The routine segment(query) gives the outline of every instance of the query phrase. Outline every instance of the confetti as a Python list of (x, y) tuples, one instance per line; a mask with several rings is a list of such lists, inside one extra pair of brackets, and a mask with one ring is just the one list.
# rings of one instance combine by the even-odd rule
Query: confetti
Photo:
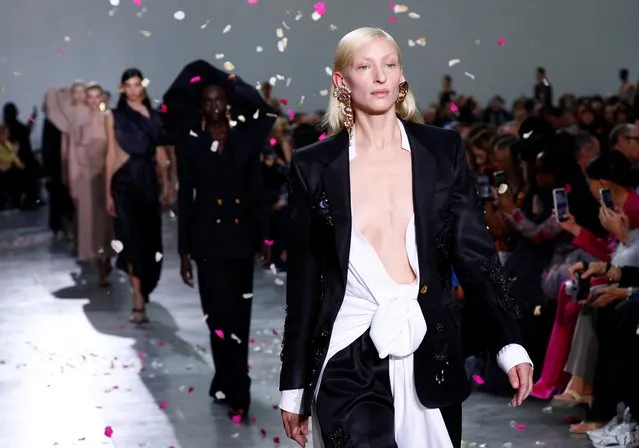
[(219, 146), (219, 142), (216, 140), (214, 141), (213, 141), (210, 148), (212, 152), (216, 152), (217, 151)]
[(256, 48), (256, 52), (261, 53), (263, 51), (263, 47), (261, 46), (257, 46)]
[(111, 438), (113, 433), (113, 430), (111, 426), (106, 426), (104, 432), (105, 436), (109, 438)]
[(222, 53), (217, 53), (216, 55), (215, 53), (215, 58), (219, 60), (220, 59), (224, 58), (225, 55)]
[(290, 107), (287, 112), (288, 112), (288, 116), (290, 121), (293, 121), (295, 117), (295, 113), (294, 109), (290, 109)]
[(136, 6), (141, 6), (142, 3), (141, 0), (133, 0), (133, 4)]
[(393, 11), (395, 14), (399, 14), (403, 13), (408, 12), (408, 6), (399, 4), (395, 4)]
[(287, 23), (283, 21), (282, 24), (284, 27), (285, 28), (288, 30), (290, 30), (290, 27), (286, 24)]
[(117, 240), (112, 240), (110, 244), (112, 249), (117, 253), (120, 253), (123, 249), (123, 244), (121, 241)]
[(193, 137), (198, 137), (198, 134), (196, 133), (192, 130), (190, 130), (190, 134), (189, 135)]
[(327, 96), (328, 94), (328, 89), (323, 89), (319, 91), (319, 94), (322, 96)]
[(187, 390), (187, 394), (188, 392), (189, 394), (193, 392), (194, 391), (194, 387), (193, 386), (189, 386)]
[(71, 41), (71, 37), (69, 36), (65, 36), (64, 39), (65, 42), (69, 42)]
[(166, 400), (164, 400), (160, 403), (159, 408), (161, 409), (165, 409), (167, 405), (168, 404)]
[(475, 383), (479, 385), (483, 385), (485, 383), (484, 379), (479, 375), (475, 374), (473, 376), (472, 374), (472, 379)]
[(325, 132), (321, 134), (318, 139), (319, 141), (324, 140), (327, 136), (327, 135)]
[(111, 6), (115, 7), (119, 6), (119, 0), (110, 0), (110, 2)]
[(417, 39), (416, 40), (417, 45), (422, 46), (426, 46), (427, 42), (427, 41), (425, 37), (421, 37)]
[(242, 295), (243, 299), (251, 299), (253, 297), (253, 293), (245, 293)]
[(160, 262), (162, 260), (163, 256), (163, 254), (159, 252), (156, 252), (155, 255), (155, 260), (156, 262)]
[(505, 39), (504, 37), (500, 37), (497, 42), (497, 44), (499, 47), (503, 47), (505, 44)]
[(222, 391), (217, 391), (215, 394), (215, 398), (219, 400), (223, 400), (227, 397), (226, 396)]
[(314, 11), (311, 16), (314, 21), (318, 21), (321, 17), (325, 15), (326, 11), (326, 6), (324, 2), (319, 2), (314, 5)]
[(233, 334), (231, 334), (231, 339), (235, 340), (238, 344), (241, 344), (241, 340), (237, 335)]
[(260, 1), (258, 0), (248, 0), (246, 1), (250, 4), (256, 4)]
[(229, 23), (228, 26), (227, 24), (223, 30), (223, 34), (224, 34), (228, 33), (231, 29), (231, 25)]
[(209, 25), (210, 21), (211, 20), (207, 20), (207, 21), (199, 27), (202, 29), (204, 29)]
[(409, 47), (415, 47), (416, 44), (414, 40), (410, 39), (409, 38), (408, 43)]
[(231, 71), (235, 69), (235, 67), (230, 61), (226, 61), (223, 65), (223, 66), (227, 71)]
[(272, 147), (273, 146), (277, 145), (277, 141), (278, 142), (276, 138), (272, 137), (271, 139), (270, 137), (269, 143)]
[[(100, 112), (105, 112), (107, 108), (107, 107), (106, 103), (102, 102), (99, 104), (99, 108)], [(101, 248), (102, 252), (104, 251)]]
[(395, 23), (397, 22), (397, 18), (395, 17), (389, 17), (387, 20), (388, 23)]
[(450, 59), (448, 63), (449, 67), (451, 67), (460, 63), (460, 59)]
[(450, 111), (453, 113), (457, 113), (459, 109), (457, 105), (455, 103), (451, 103), (450, 106)]
[(419, 19), (421, 16), (417, 13), (413, 12), (409, 12), (408, 17), (412, 19)]
[(288, 106), (288, 100), (286, 98), (282, 98), (281, 100), (280, 98), (280, 103), (286, 106), (287, 104)]
[(259, 115), (259, 108), (253, 115), (253, 119), (258, 119)]
[(140, 30), (140, 35), (141, 33), (144, 37), (148, 37), (147, 38), (151, 36), (153, 34), (150, 31), (146, 30)]
[(274, 282), (275, 284), (279, 286), (283, 286), (284, 285), (284, 281), (282, 279), (276, 278)]
[(333, 73), (331, 68), (327, 66), (326, 68), (325, 66), (325, 71), (328, 76), (332, 76), (332, 72)]
[(337, 28), (337, 26), (332, 24), (328, 26), (330, 27), (329, 28), (333, 31), (335, 31)]
[(528, 139), (533, 133), (532, 129), (531, 131), (524, 133), (523, 136), (524, 139)]
[(184, 11), (179, 10), (174, 13), (174, 18), (179, 21), (183, 20), (184, 19), (186, 15), (185, 15)]
[(246, 122), (246, 118), (242, 115), (239, 115), (238, 118), (238, 120), (242, 122)]
[(274, 444), (280, 444), (280, 438), (278, 437), (274, 437), (273, 440)]
[(148, 78), (144, 78), (141, 83), (144, 88), (145, 88), (150, 84), (150, 80)]
[(219, 330), (214, 330), (214, 332), (220, 339), (224, 339), (224, 334), (223, 330), (217, 329)]
[(525, 431), (527, 427), (527, 425), (525, 424), (517, 424), (515, 427), (516, 430), (519, 431)]
[(235, 424), (237, 424), (241, 423), (241, 416), (239, 415), (233, 415), (232, 418), (232, 422)]
[(231, 120), (229, 122), (230, 127), (232, 128), (236, 126), (237, 125), (237, 121)]
[(474, 74), (468, 72), (464, 72), (465, 75), (471, 79), (475, 80), (473, 79), (475, 79), (475, 75), (472, 75)]
[(539, 305), (537, 305), (534, 310), (534, 316), (540, 316), (541, 314), (541, 306)]
[(282, 28), (277, 28), (276, 31), (276, 36), (280, 39), (284, 37), (284, 33)]
[(288, 41), (289, 40), (285, 37), (278, 41), (277, 45), (278, 49), (280, 52), (284, 52), (287, 46)]
[(193, 76), (195, 77), (191, 78), (190, 82), (191, 84), (196, 83), (201, 81), (201, 77), (199, 76)]
[(209, 315), (205, 314), (202, 319), (202, 322), (206, 322), (207, 318), (208, 320), (208, 316)]

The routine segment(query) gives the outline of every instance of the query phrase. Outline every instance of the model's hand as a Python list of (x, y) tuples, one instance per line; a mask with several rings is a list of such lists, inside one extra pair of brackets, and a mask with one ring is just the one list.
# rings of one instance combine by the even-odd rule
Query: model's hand
[(298, 443), (300, 447), (304, 448), (308, 440), (308, 418), (301, 415), (282, 410), (282, 420), (287, 437), (288, 437)]
[(513, 388), (518, 390), (517, 394), (512, 398), (511, 405), (515, 407), (520, 406), (529, 395), (531, 393), (533, 384), (532, 380), (533, 376), (533, 369), (530, 363), (521, 363), (510, 369), (508, 376), (510, 383)]
[(113, 199), (110, 194), (107, 197), (107, 202), (106, 207), (108, 214), (112, 217), (117, 217), (115, 209), (115, 207)]
[(181, 277), (184, 283), (190, 287), (194, 287), (192, 267), (191, 262), (188, 255), (182, 255), (181, 258), (180, 271)]

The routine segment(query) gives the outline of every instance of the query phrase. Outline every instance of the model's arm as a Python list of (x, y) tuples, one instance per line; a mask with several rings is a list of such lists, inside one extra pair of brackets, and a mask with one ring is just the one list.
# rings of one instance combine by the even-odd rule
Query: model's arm
[(107, 113), (105, 116), (105, 122), (107, 138), (106, 167), (106, 190), (109, 198), (111, 195), (111, 179), (113, 175), (116, 161), (116, 148), (114, 124), (114, 119), (112, 113)]
[(452, 265), (466, 296), (470, 300), (480, 301), (477, 307), (481, 314), (482, 327), (486, 329), (491, 337), (492, 346), (498, 353), (498, 362), (505, 373), (518, 364), (527, 362), (532, 364), (525, 350), (520, 344), (522, 339), (516, 320), (520, 315), (520, 310), (510, 294), (504, 279), (500, 262), (495, 245), (487, 229), (485, 217), (467, 166), (464, 152), (459, 134), (454, 133), (455, 142), (454, 181), (452, 197), (452, 212), (454, 216), (454, 229), (452, 245)]
[(294, 154), (290, 171), (289, 203), (291, 210), (290, 239), (287, 260), (288, 271), (287, 275), (286, 314), (282, 354), (281, 352), (282, 365), (279, 389), (283, 391), (280, 407), (285, 410), (299, 414), (302, 390), (307, 386), (309, 359), (312, 355), (311, 336), (314, 326), (314, 302), (319, 289), (317, 263), (312, 249), (313, 237), (311, 230), (311, 195)]
[(191, 252), (191, 242), (190, 238), (195, 185), (191, 165), (190, 155), (188, 149), (184, 147), (184, 143), (181, 143), (175, 147), (177, 167), (177, 177), (179, 186), (177, 195), (178, 215), (178, 251), (181, 256), (189, 258)]

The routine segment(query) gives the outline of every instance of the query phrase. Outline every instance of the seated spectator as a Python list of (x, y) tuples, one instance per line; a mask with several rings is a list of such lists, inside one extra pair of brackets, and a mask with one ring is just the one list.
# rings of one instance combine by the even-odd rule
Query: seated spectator
[(25, 166), (18, 156), (19, 148), (10, 141), (9, 131), (6, 126), (0, 124), (0, 210), (6, 207), (15, 208), (20, 206), (24, 196), (26, 185), (25, 170)]

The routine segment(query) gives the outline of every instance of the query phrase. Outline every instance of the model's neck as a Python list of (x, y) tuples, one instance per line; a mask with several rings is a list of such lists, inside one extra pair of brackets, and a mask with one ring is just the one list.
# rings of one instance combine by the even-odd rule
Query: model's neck
[(387, 150), (393, 148), (393, 144), (398, 138), (401, 143), (401, 135), (395, 112), (396, 111), (392, 110), (382, 115), (371, 115), (355, 112), (355, 129), (356, 147), (360, 150), (364, 151), (377, 152)]

